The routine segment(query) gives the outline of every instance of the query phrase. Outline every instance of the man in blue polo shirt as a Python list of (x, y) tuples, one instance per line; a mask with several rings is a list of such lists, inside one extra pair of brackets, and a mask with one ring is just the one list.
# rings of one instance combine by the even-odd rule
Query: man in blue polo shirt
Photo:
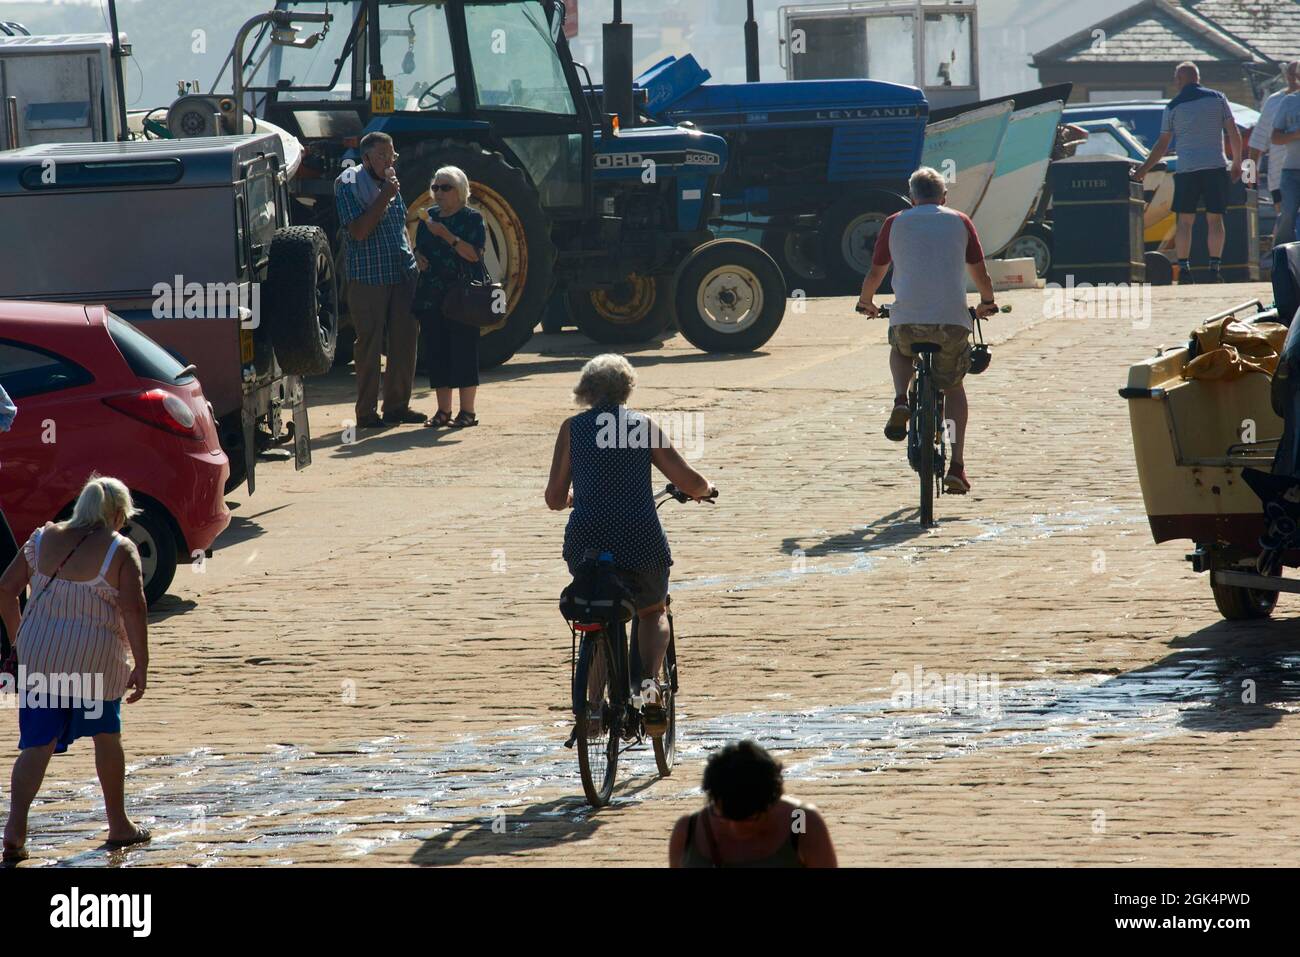
[(1279, 244), (1292, 242), (1300, 238), (1300, 144), (1300, 92), (1293, 92), (1283, 98), (1275, 115), (1271, 140), (1272, 144), (1286, 147), (1282, 167), (1280, 185), (1281, 201), (1278, 211), (1279, 220), (1278, 233), (1275, 241)]
[[(419, 328), (410, 311), (419, 269), (406, 230), (406, 211), (393, 165), (397, 156), (390, 135), (372, 131), (360, 141), (361, 165), (346, 168), (335, 182), (336, 206), (340, 223), (347, 231), (348, 304), (355, 330), (354, 363), (358, 394), (356, 412), (358, 428), (377, 428), (386, 423), (423, 423), (426, 417), (409, 408), (414, 379)], [(387, 351), (387, 366), (383, 376), (383, 417), (376, 414), (380, 387), (380, 351)]]
[[(1193, 227), (1199, 206), (1203, 199), (1206, 212), (1211, 281), (1223, 282), (1219, 267), (1226, 236), (1223, 220), (1230, 184), (1240, 179), (1243, 159), (1241, 137), (1227, 99), (1221, 92), (1202, 86), (1197, 65), (1185, 61), (1176, 67), (1175, 78), (1179, 92), (1166, 106), (1162, 118), (1161, 134), (1145, 162), (1134, 171), (1133, 178), (1140, 181), (1166, 154), (1171, 140), (1176, 140), (1178, 160), (1172, 209), (1177, 215), (1175, 244), (1180, 266), (1179, 284), (1192, 283), (1190, 252)], [(1232, 152), (1231, 175), (1223, 148), (1225, 136)]]

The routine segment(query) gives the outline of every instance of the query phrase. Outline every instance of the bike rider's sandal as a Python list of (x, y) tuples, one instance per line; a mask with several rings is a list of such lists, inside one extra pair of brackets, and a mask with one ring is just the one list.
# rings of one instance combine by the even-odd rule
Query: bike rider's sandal
[(944, 489), (945, 493), (964, 495), (970, 491), (971, 485), (964, 472), (964, 467), (955, 465), (950, 468), (948, 475), (944, 479)]
[(884, 430), (885, 437), (892, 441), (901, 441), (906, 438), (908, 423), (910, 416), (910, 408), (905, 404), (897, 404), (893, 409)]

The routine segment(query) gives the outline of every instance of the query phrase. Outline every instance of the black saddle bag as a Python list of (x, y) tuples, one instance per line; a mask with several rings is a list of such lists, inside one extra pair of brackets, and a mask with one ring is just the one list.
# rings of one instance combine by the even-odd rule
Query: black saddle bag
[(577, 568), (572, 582), (561, 592), (559, 607), (561, 613), (566, 620), (576, 624), (615, 624), (628, 622), (636, 615), (636, 608), (632, 593), (617, 573), (611, 562), (594, 559), (585, 559)]

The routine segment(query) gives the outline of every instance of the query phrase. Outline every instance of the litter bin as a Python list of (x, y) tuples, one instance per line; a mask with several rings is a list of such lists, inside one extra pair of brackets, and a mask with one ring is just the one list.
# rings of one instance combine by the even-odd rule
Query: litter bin
[[(1221, 261), (1222, 277), (1229, 282), (1243, 282), (1260, 281), (1260, 247), (1257, 191), (1239, 181), (1231, 184), (1224, 216), (1226, 238)], [(1193, 229), (1191, 255), (1193, 277), (1196, 282), (1207, 282), (1209, 278), (1207, 230), (1203, 204), (1199, 209)]]
[(1145, 280), (1143, 233), (1144, 207), (1142, 185), (1129, 179), (1134, 166), (1130, 161), (1103, 157), (1083, 156), (1052, 162), (1048, 172), (1048, 183), (1051, 190), (1053, 219), (1053, 263), (1048, 277), (1051, 282), (1065, 284), (1068, 276), (1076, 282), (1135, 283)]

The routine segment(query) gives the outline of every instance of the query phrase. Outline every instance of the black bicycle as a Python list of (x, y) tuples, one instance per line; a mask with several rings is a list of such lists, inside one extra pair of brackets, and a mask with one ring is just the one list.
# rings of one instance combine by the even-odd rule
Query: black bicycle
[[(908, 422), (907, 449), (909, 466), (918, 473), (920, 489), (920, 523), (924, 528), (934, 525), (934, 500), (936, 495), (942, 495), (949, 440), (949, 428), (944, 415), (944, 393), (934, 384), (933, 355), (942, 349), (938, 343), (919, 341), (912, 344), (915, 372), (908, 393), (909, 418)], [(989, 366), (990, 351), (983, 338), (981, 321), (975, 309), (969, 308), (977, 341), (972, 348), (971, 374), (979, 374)], [(881, 318), (889, 319), (889, 303), (878, 307)], [(1012, 310), (1008, 304), (999, 310), (1004, 313)]]
[[(638, 642), (638, 619), (630, 593), (621, 580), (610, 553), (587, 553), (574, 581), (561, 596), (561, 611), (571, 626), (571, 693), (575, 727), (565, 747), (577, 746), (578, 764), (587, 801), (596, 808), (607, 805), (612, 795), (620, 755), (650, 739), (659, 775), (670, 776), (675, 759), (676, 703), (679, 683), (670, 595), (665, 604), (670, 636), (663, 663), (654, 679), (659, 701), (643, 708), (641, 664)], [(682, 503), (694, 500), (670, 483), (656, 496), (657, 508), (670, 498)], [(707, 501), (717, 499), (716, 488)]]

